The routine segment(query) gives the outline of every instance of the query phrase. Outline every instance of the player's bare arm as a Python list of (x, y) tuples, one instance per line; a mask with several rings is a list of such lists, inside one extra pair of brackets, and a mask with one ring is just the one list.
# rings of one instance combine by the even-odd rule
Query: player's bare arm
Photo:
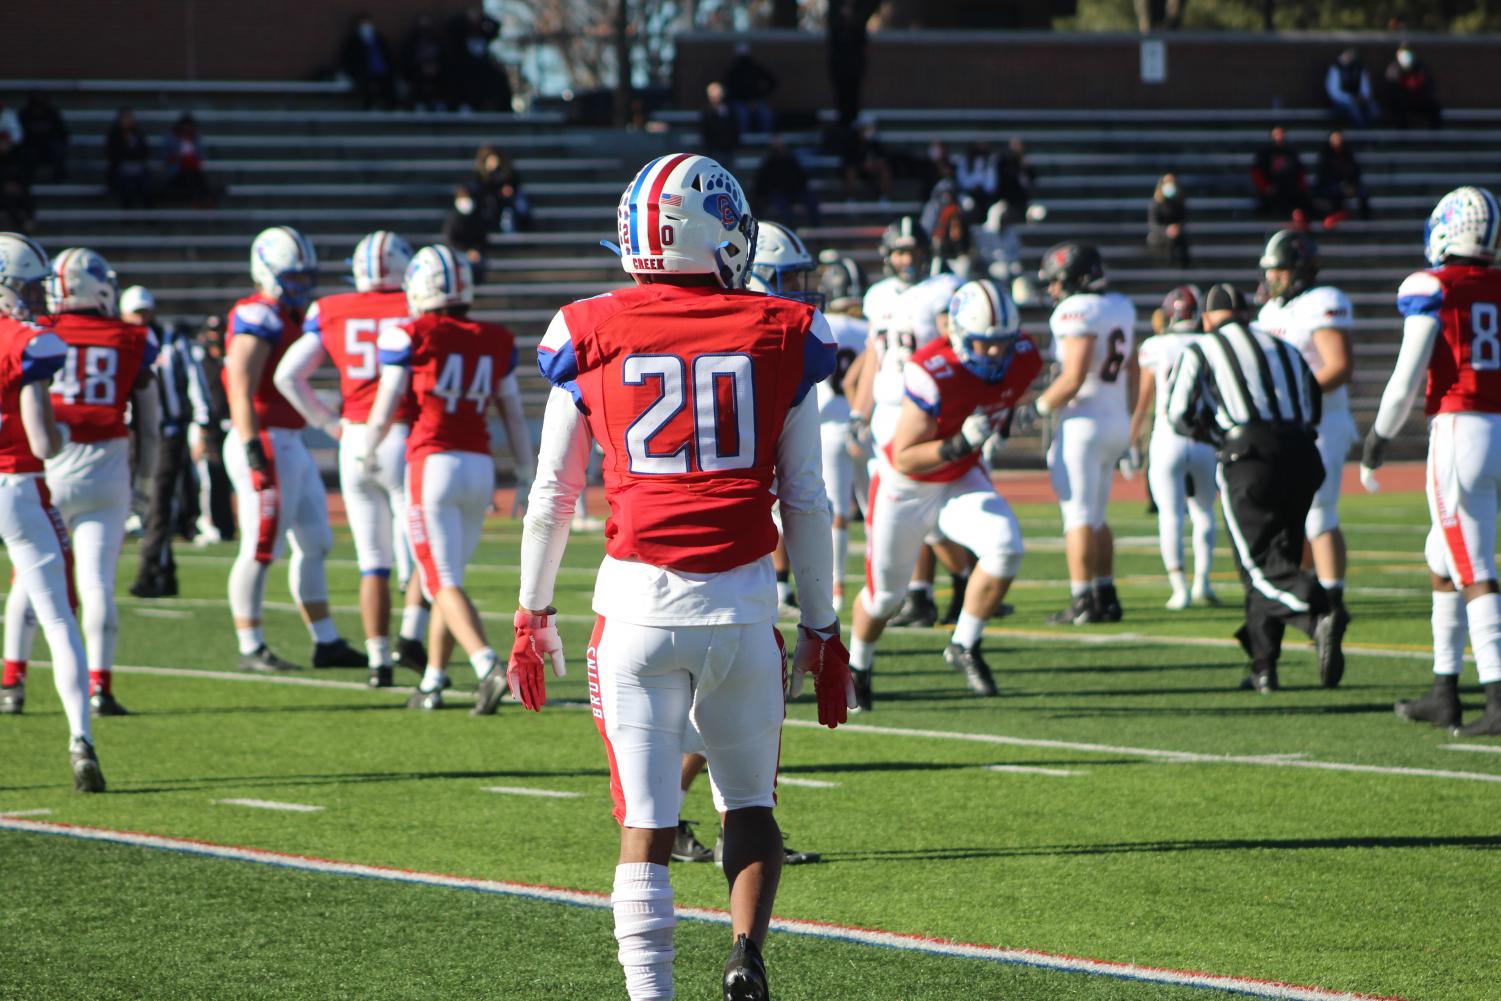
[(258, 337), (234, 337), (229, 339), (226, 352), (225, 367), (227, 382), (227, 396), (232, 427), (241, 440), (248, 443), (256, 439), (260, 431), (259, 423), (254, 410), (253, 397), (273, 349), (269, 342)]
[(1131, 416), (1130, 439), (1133, 443), (1141, 441), (1147, 430), (1153, 413), (1156, 394), (1156, 379), (1142, 376), (1138, 358), (1133, 358), (1133, 363), (1137, 372), (1138, 386), (1135, 396), (1136, 402)]
[(1326, 394), (1349, 383), (1353, 374), (1353, 359), (1348, 331), (1340, 328), (1326, 327), (1313, 331), (1312, 340), (1322, 360), (1322, 364), (1315, 377), (1320, 387)]
[(1039, 414), (1050, 414), (1069, 404), (1083, 387), (1092, 364), (1096, 338), (1092, 336), (1071, 336), (1060, 339), (1059, 354), (1061, 370), (1058, 376), (1038, 397), (1036, 405)]
[(56, 421), (51, 401), (49, 385), (44, 381), (29, 383), (22, 387), (20, 397), (20, 414), (29, 447), (35, 456), (44, 460), (53, 458), (61, 451), (63, 444), (62, 434)]
[(367, 435), (365, 463), (366, 469), (374, 469), (376, 465), (376, 454), (381, 443), (389, 432), (397, 406), (410, 387), (410, 371), (402, 365), (384, 365), (382, 369), (377, 395), (367, 420)]
[(943, 465), (952, 459), (941, 454), (945, 443), (938, 439), (938, 422), (909, 399), (904, 399), (890, 445), (891, 459), (895, 469), (905, 475), (919, 475)]

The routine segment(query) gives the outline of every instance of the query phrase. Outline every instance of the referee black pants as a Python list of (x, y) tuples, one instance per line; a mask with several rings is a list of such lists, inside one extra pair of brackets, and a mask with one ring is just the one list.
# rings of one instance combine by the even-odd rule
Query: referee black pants
[(174, 509), (178, 498), (178, 485), (184, 474), (187, 462), (187, 448), (186, 435), (179, 431), (161, 436), (142, 536), (140, 578), (145, 579), (153, 575), (176, 573), (171, 544), (176, 521)]
[(1311, 432), (1250, 425), (1234, 432), (1220, 451), (1220, 485), (1223, 507), (1245, 591), (1245, 623), (1236, 635), (1252, 661), (1252, 670), (1259, 673), (1276, 668), (1287, 624), (1311, 634), (1317, 618), (1329, 610), (1327, 595), (1314, 574), (1301, 569), (1307, 514), (1325, 473)]

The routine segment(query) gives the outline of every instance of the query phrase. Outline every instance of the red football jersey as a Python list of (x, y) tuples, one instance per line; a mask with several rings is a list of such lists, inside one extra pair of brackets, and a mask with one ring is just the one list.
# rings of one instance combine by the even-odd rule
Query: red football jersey
[[(1015, 407), (1023, 394), (1041, 371), (1042, 363), (1038, 349), (1028, 336), (1018, 337), (1005, 377), (998, 382), (987, 382), (964, 366), (947, 338), (936, 339), (917, 351), (907, 363), (904, 373), (905, 396), (937, 421), (937, 440), (947, 439), (958, 432), (966, 419), (974, 413), (1006, 410)], [(910, 479), (933, 482), (952, 482), (965, 474), (981, 460), (981, 452), (975, 451), (929, 471), (907, 475)], [(890, 443), (883, 446), (887, 460), (892, 456)]]
[[(301, 316), (294, 310), (282, 306), (273, 299), (260, 293), (256, 293), (235, 303), (229, 312), (225, 338), (226, 347), (234, 336), (253, 336), (267, 341), (272, 349), (264, 367), (260, 381), (253, 394), (253, 407), (261, 428), (299, 429), (305, 426), (305, 419), (275, 387), (273, 377), (280, 359), (292, 342), (301, 335)], [(222, 376), (224, 387), (229, 389), (227, 365)]]
[(446, 315), (428, 313), (398, 324), (380, 336), (380, 363), (397, 364), (411, 368), (411, 390), (418, 411), (407, 444), (408, 462), (433, 452), (454, 451), (490, 454), (490, 438), (487, 424), (491, 400), (499, 389), (501, 380), (515, 370), (517, 355), (514, 336), (505, 326)]
[(68, 347), (65, 365), (52, 382), (51, 395), (57, 421), (68, 426), (71, 440), (82, 444), (128, 437), (124, 414), (138, 380), (154, 361), (160, 346), (147, 328), (111, 318), (67, 312), (43, 321)]
[(742, 290), (645, 284), (574, 303), (561, 309), (539, 347), (539, 366), (551, 382), (572, 392), (605, 456), (603, 474), (610, 514), (605, 533), (610, 556), (695, 573), (723, 572), (756, 561), (773, 550), (778, 536), (770, 514), (777, 445), (789, 409), (834, 369), (836, 348), (827, 323), (809, 304)]
[(44, 462), (31, 452), (20, 413), (20, 399), (23, 386), (35, 382), (47, 382), (62, 367), (67, 355), (66, 345), (55, 334), (33, 325), (0, 316), (0, 473), (42, 473)]
[(1440, 334), (1430, 357), (1425, 407), (1426, 415), (1459, 411), (1501, 412), (1501, 321), (1501, 271), (1488, 267), (1451, 265), (1413, 274), (1404, 281), (1398, 291), (1398, 309), (1404, 316), (1425, 315), (1439, 320)]
[[(341, 416), (352, 423), (366, 423), (378, 389), (380, 371), (378, 349), (378, 335), (409, 316), (405, 293), (398, 290), (343, 293), (322, 298), (312, 306), (303, 322), (304, 333), (317, 335), (337, 370), (342, 401)], [(398, 406), (393, 419), (395, 423), (411, 423), (417, 412), (415, 399), (409, 394)]]

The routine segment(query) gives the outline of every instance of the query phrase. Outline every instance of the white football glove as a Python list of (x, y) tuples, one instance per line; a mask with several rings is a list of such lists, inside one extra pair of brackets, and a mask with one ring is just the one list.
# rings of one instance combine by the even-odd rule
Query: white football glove
[(1027, 435), (1035, 431), (1040, 421), (1040, 416), (1034, 404), (1025, 404), (1013, 408), (1011, 422), (1011, 434)]
[(1359, 473), (1362, 486), (1369, 493), (1378, 493), (1380, 490), (1380, 485), (1377, 479), (1375, 470), (1365, 465), (1361, 465)]
[(970, 446), (971, 451), (980, 449), (997, 431), (992, 413), (977, 411), (969, 416), (962, 425), (959, 433)]
[(1141, 470), (1143, 463), (1142, 457), (1139, 447), (1131, 445), (1118, 461), (1118, 467), (1124, 479), (1131, 480)]
[(378, 458), (377, 449), (373, 447), (366, 451), (360, 460), (360, 464), (366, 476), (372, 476), (379, 472), (381, 468)]

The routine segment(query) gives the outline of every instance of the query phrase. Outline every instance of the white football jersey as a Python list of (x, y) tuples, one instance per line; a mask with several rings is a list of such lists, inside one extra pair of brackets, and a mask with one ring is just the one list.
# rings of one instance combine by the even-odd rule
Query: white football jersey
[(884, 445), (894, 431), (905, 393), (904, 368), (912, 354), (940, 335), (936, 315), (946, 310), (954, 292), (962, 282), (953, 274), (941, 273), (912, 286), (902, 293), (893, 306), (894, 315), (889, 324), (873, 387), (872, 436), (877, 443)]
[(849, 388), (843, 384), (851, 365), (865, 348), (869, 334), (867, 320), (836, 313), (825, 314), (836, 343), (836, 365), (833, 373), (814, 387), (821, 423), (848, 423), (851, 411), (846, 394)]
[[(1331, 286), (1321, 286), (1306, 291), (1290, 300), (1273, 300), (1262, 306), (1257, 323), (1270, 334), (1285, 340), (1300, 352), (1316, 376), (1324, 365), (1313, 339), (1314, 332), (1328, 327), (1348, 331), (1353, 329), (1353, 308), (1347, 296), (1340, 290)], [(1323, 395), (1323, 412), (1325, 419), (1349, 412), (1347, 385)]]
[(1060, 419), (1072, 416), (1088, 416), (1105, 419), (1128, 418), (1133, 402), (1127, 400), (1127, 382), (1123, 377), (1127, 363), (1135, 349), (1135, 332), (1136, 310), (1129, 298), (1117, 292), (1077, 293), (1066, 298), (1057, 305), (1050, 319), (1050, 327), (1054, 340), (1054, 358), (1059, 361), (1061, 339), (1069, 337), (1092, 337), (1096, 341), (1089, 370), (1078, 393), (1059, 413)]
[(1199, 335), (1185, 332), (1165, 332), (1143, 340), (1138, 351), (1138, 362), (1145, 378), (1149, 370), (1155, 381), (1155, 417), (1153, 433), (1176, 433), (1166, 415), (1166, 405), (1169, 394), (1169, 380), (1180, 357)]

